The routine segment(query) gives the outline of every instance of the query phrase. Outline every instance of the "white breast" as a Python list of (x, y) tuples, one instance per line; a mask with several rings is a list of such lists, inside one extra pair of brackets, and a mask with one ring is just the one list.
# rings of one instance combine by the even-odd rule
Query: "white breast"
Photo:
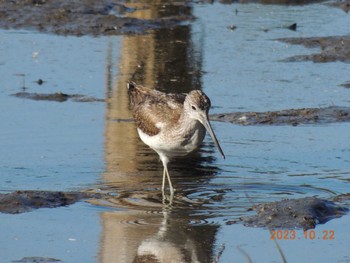
[[(184, 156), (192, 152), (198, 148), (202, 142), (204, 138), (205, 134), (205, 128), (198, 122), (185, 133), (175, 130), (171, 132), (167, 131), (166, 136), (161, 132), (158, 134), (153, 136), (149, 136), (141, 130), (137, 129), (140, 137), (142, 141), (154, 150), (160, 155), (164, 155), (168, 157), (168, 158)], [(187, 134), (184, 136), (182, 135)]]

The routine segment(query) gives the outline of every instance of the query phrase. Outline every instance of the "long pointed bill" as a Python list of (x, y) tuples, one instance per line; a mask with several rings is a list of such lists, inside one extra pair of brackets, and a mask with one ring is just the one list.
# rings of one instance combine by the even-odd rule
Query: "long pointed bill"
[(225, 156), (221, 147), (211, 126), (208, 116), (207, 115), (202, 119), (200, 120), (201, 122), (204, 126), (212, 138), (214, 142), (217, 147), (223, 158), (224, 160), (225, 158)]

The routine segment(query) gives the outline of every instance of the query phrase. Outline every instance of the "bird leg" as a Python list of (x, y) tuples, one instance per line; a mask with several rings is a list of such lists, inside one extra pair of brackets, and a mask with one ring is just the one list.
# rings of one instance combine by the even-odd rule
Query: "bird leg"
[[(171, 197), (174, 195), (175, 189), (173, 188), (169, 173), (167, 167), (167, 163), (164, 167), (164, 170), (167, 176), (168, 181), (170, 190)], [(165, 179), (164, 176), (163, 174), (163, 176), (163, 184)]]
[(172, 200), (173, 200), (175, 190), (172, 185), (172, 184), (168, 170), (168, 166), (169, 160), (166, 156), (160, 155), (160, 158), (163, 164), (164, 169), (163, 172), (162, 189), (163, 202), (164, 202), (166, 198), (165, 191), (165, 178), (167, 177), (169, 185), (170, 192), (170, 196), (169, 199), (170, 205), (172, 204)]
[[(167, 206), (172, 205), (174, 193), (175, 190), (172, 185), (168, 171), (168, 170), (165, 165), (164, 168), (163, 173), (162, 190), (163, 204)], [(165, 177), (168, 177), (169, 186), (170, 190), (170, 194), (169, 199), (167, 198), (165, 194)], [(166, 200), (168, 199), (169, 203), (167, 205)]]
[(164, 165), (163, 173), (162, 188), (162, 193), (164, 197), (165, 189), (165, 184), (166, 170)]

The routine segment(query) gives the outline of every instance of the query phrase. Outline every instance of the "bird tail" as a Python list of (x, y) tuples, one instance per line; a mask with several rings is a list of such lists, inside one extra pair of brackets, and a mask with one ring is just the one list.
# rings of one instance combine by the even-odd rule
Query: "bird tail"
[(138, 98), (137, 100), (138, 95), (137, 88), (137, 84), (135, 82), (131, 81), (129, 81), (128, 83), (127, 81), (127, 86), (129, 98), (130, 106), (132, 108), (137, 104)]
[(148, 89), (142, 86), (137, 85), (134, 81), (129, 81), (128, 83), (127, 81), (127, 86), (129, 98), (129, 100), (131, 108), (135, 107), (137, 105), (143, 101), (147, 93)]
[(133, 91), (137, 86), (137, 84), (133, 81), (129, 81), (128, 83), (127, 81), (127, 86), (129, 94), (131, 91), (132, 93), (132, 89)]

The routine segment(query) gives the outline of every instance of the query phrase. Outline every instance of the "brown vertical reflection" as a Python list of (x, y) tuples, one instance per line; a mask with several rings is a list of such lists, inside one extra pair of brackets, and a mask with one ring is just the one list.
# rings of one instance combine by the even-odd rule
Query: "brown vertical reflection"
[[(128, 99), (126, 85), (133, 75), (137, 82), (146, 86), (169, 92), (188, 92), (193, 89), (200, 89), (201, 50), (197, 50), (194, 46), (191, 39), (191, 28), (188, 24), (171, 28), (167, 28), (156, 30), (144, 35), (123, 36), (121, 42), (120, 55), (118, 67), (119, 74), (113, 86), (109, 85), (113, 76), (109, 76), (111, 63), (107, 57), (107, 101), (105, 143), (106, 172), (103, 177), (105, 181), (115, 186), (119, 183), (132, 189), (144, 181), (146, 176), (141, 177), (134, 174), (139, 170), (146, 174), (149, 170), (153, 171), (160, 168), (157, 155), (139, 140), (134, 124), (129, 121), (132, 117), (128, 105)], [(142, 19), (154, 19), (160, 17), (172, 17), (180, 14), (189, 16), (191, 9), (185, 5), (156, 4), (146, 8), (144, 3), (140, 3), (140, 10), (132, 15)], [(160, 184), (161, 174), (156, 182)], [(155, 173), (149, 173), (152, 177)]]
[[(147, 34), (126, 36), (121, 37), (118, 65), (114, 66), (111, 54), (113, 47), (109, 45), (106, 70), (107, 102), (105, 136), (105, 156), (106, 168), (103, 177), (107, 190), (118, 193), (114, 201), (112, 196), (110, 202), (117, 204), (118, 211), (105, 212), (101, 213), (101, 219), (102, 229), (99, 261), (104, 263), (119, 262), (169, 262), (169, 257), (180, 262), (210, 262), (217, 227), (212, 225), (194, 227), (188, 224), (190, 211), (185, 210), (182, 216), (164, 207), (160, 199), (160, 191), (162, 167), (156, 154), (141, 142), (139, 138), (129, 110), (126, 83), (133, 76), (137, 82), (146, 86), (169, 92), (187, 92), (193, 89), (200, 89), (201, 53), (191, 41), (191, 26), (185, 24), (172, 28), (158, 29)], [(139, 8), (132, 16), (142, 19), (151, 19), (191, 14), (191, 8), (183, 4), (172, 5), (156, 2), (151, 6), (144, 3), (137, 4)], [(118, 67), (118, 73), (113, 83), (113, 67)]]
[[(142, 67), (146, 81), (152, 83), (153, 65), (148, 61), (153, 61), (153, 40), (151, 35), (145, 35), (141, 36), (126, 36), (122, 38), (121, 45), (119, 63), (118, 67), (119, 73), (117, 79), (114, 83), (112, 89), (108, 91), (107, 96), (106, 124), (105, 137), (105, 150), (106, 172), (103, 179), (107, 182), (115, 182), (115, 179), (120, 180), (131, 172), (134, 172), (137, 165), (137, 144), (139, 140), (137, 134), (134, 124), (130, 120), (132, 117), (128, 105), (128, 98), (126, 88), (127, 81), (129, 81), (132, 74), (138, 67), (140, 61), (144, 62)], [(125, 178), (122, 180), (130, 181), (130, 178)]]

